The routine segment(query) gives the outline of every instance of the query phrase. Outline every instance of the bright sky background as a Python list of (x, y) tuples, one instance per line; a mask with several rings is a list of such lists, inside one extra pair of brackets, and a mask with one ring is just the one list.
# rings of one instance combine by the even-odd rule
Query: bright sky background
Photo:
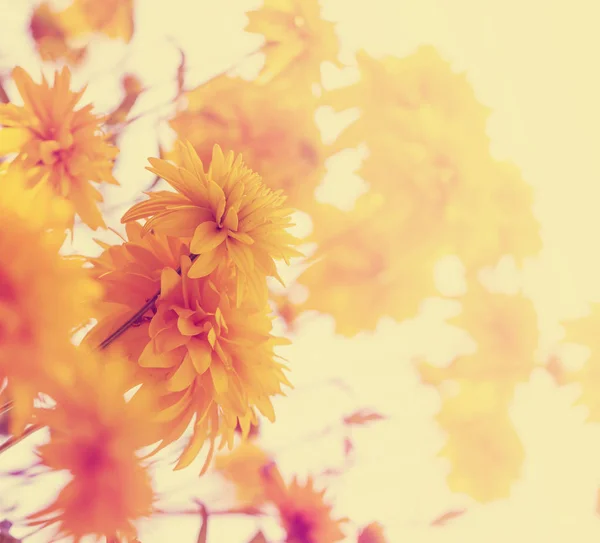
[[(600, 482), (600, 433), (597, 426), (584, 424), (586, 409), (570, 407), (579, 392), (574, 386), (557, 390), (546, 373), (534, 373), (530, 383), (519, 387), (511, 413), (526, 448), (526, 466), (510, 500), (479, 507), (468, 498), (450, 493), (445, 484), (446, 464), (435, 456), (444, 439), (431, 419), (440, 405), (435, 391), (420, 385), (411, 361), (417, 353), (440, 363), (447, 362), (458, 341), (453, 329), (440, 323), (440, 315), (453, 308), (434, 302), (426, 304), (420, 318), (400, 325), (385, 321), (375, 333), (348, 340), (334, 336), (331, 318), (304, 319), (291, 347), (286, 350), (297, 390), (275, 404), (279, 421), (273, 426), (263, 425), (263, 445), (273, 450), (286, 474), (304, 474), (340, 463), (342, 450), (339, 434), (306, 441), (343, 415), (365, 404), (391, 416), (390, 420), (353, 432), (357, 451), (356, 466), (342, 478), (328, 482), (337, 512), (360, 525), (376, 520), (385, 524), (390, 543), (416, 543), (520, 540), (589, 543), (600, 540), (600, 522), (595, 512), (597, 488)], [(494, 110), (488, 127), (496, 156), (516, 162), (535, 191), (535, 213), (541, 223), (545, 247), (541, 258), (528, 264), (523, 280), (527, 293), (534, 298), (540, 315), (542, 354), (561, 336), (557, 320), (584, 314), (588, 300), (600, 301), (600, 261), (598, 257), (600, 156), (600, 79), (598, 69), (600, 4), (594, 0), (572, 0), (568, 2), (520, 2), (516, 0), (420, 0), (413, 2), (382, 0), (325, 0), (325, 16), (339, 22), (338, 33), (347, 52), (361, 47), (373, 54), (408, 54), (421, 44), (434, 44), (456, 69), (466, 70), (480, 100)], [(174, 89), (169, 83), (178, 64), (178, 50), (165, 39), (173, 36), (187, 53), (190, 86), (227, 67), (260, 44), (260, 38), (243, 34), (244, 10), (259, 4), (247, 1), (139, 0), (132, 54), (121, 64), (123, 49), (115, 43), (99, 44), (89, 68), (79, 74), (77, 82), (91, 81), (86, 96), (100, 111), (120, 100), (118, 74), (132, 69), (153, 87), (134, 112), (167, 103)], [(156, 155), (155, 117), (149, 116), (123, 137), (118, 175), (124, 187), (107, 194), (107, 205), (130, 203), (152, 178), (145, 170), (146, 157)], [(29, 70), (40, 70), (24, 29), (31, 1), (0, 0), (0, 66), (5, 69), (19, 63)], [(182, 473), (159, 470), (159, 487), (177, 507), (193, 496), (208, 498), (230, 491), (211, 476), (198, 480), (196, 464)], [(193, 542), (198, 532), (199, 518), (161, 518), (142, 525), (142, 543)], [(0, 491), (30, 510), (56, 490), (56, 479)], [(249, 519), (238, 522), (213, 523), (209, 542), (245, 543), (256, 529)], [(35, 438), (2, 457), (3, 470), (25, 463)], [(467, 506), (470, 512), (439, 529), (427, 525), (443, 512)], [(353, 398), (327, 382), (340, 376), (356, 392)], [(497, 276), (508, 286), (518, 280), (507, 262)], [(76, 249), (90, 254), (89, 234), (82, 231)], [(341, 203), (353, 196), (330, 188), (325, 194), (337, 194)], [(111, 223), (118, 228), (119, 208)], [(265, 533), (277, 535), (276, 524)]]

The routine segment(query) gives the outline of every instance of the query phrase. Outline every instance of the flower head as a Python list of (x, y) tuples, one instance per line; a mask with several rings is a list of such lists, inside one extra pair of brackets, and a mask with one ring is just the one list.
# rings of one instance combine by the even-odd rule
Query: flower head
[(246, 167), (241, 156), (230, 152), (225, 156), (218, 145), (214, 146), (211, 164), (207, 172), (192, 145), (188, 143), (182, 149), (182, 166), (176, 166), (164, 160), (150, 159), (152, 166), (149, 170), (165, 179), (178, 193), (162, 191), (149, 194), (150, 199), (135, 205), (122, 217), (124, 223), (140, 219), (148, 219), (144, 227), (145, 231), (153, 230), (190, 241), (191, 252), (197, 256), (188, 272), (190, 278), (206, 277), (215, 270), (232, 267), (236, 273), (238, 294), (237, 300), (240, 304), (244, 292), (264, 303), (267, 295), (265, 276), (279, 277), (273, 260), (282, 259), (287, 263), (290, 257), (302, 255), (291, 247), (298, 241), (285, 230), (290, 226), (291, 210), (282, 207), (285, 198), (280, 191), (273, 192), (262, 181), (261, 177)]
[(154, 498), (149, 475), (138, 459), (136, 451), (147, 439), (147, 412), (150, 405), (147, 397), (134, 403), (125, 401), (124, 396), (131, 383), (126, 361), (114, 355), (106, 360), (97, 359), (91, 352), (82, 351), (72, 371), (66, 375), (59, 390), (53, 396), (57, 404), (55, 408), (40, 410), (38, 416), (41, 423), (48, 426), (50, 433), (49, 442), (39, 447), (38, 453), (42, 464), (54, 470), (68, 470), (72, 476), (52, 504), (29, 517), (32, 524), (47, 526), (58, 524), (58, 533), (77, 541), (87, 535), (110, 538), (135, 536), (134, 521), (151, 514)]
[(107, 246), (100, 257), (93, 259), (93, 274), (104, 288), (104, 298), (98, 309), (98, 323), (83, 340), (86, 345), (97, 346), (137, 312), (160, 291), (160, 295), (136, 323), (114, 342), (137, 367), (137, 381), (159, 398), (153, 418), (157, 424), (156, 439), (148, 444), (161, 440), (161, 448), (180, 438), (196, 414), (196, 421), (193, 439), (180, 461), (180, 468), (194, 459), (205, 441), (212, 443), (219, 437), (231, 445), (238, 425), (246, 436), (257, 422), (256, 409), (272, 419), (274, 415), (270, 397), (281, 392), (281, 384), (290, 385), (283, 373), (284, 366), (275, 360), (274, 347), (286, 341), (271, 336), (271, 320), (267, 303), (257, 306), (249, 299), (237, 304), (237, 291), (231, 268), (217, 269), (206, 277), (195, 279), (189, 277), (191, 262), (188, 246), (178, 239), (151, 231), (142, 237), (142, 226), (131, 222), (127, 226), (129, 240), (119, 246)]
[(20, 432), (33, 410), (33, 401), (39, 392), (48, 392), (58, 367), (71, 350), (70, 334), (75, 327), (85, 324), (90, 315), (90, 303), (100, 295), (99, 288), (87, 275), (78, 259), (61, 257), (58, 252), (64, 240), (64, 232), (48, 230), (48, 226), (61, 224), (69, 213), (68, 209), (53, 202), (41, 188), (27, 191), (15, 176), (8, 183), (3, 173), (0, 179), (3, 188), (0, 192), (0, 378), (7, 378), (9, 393), (15, 404), (11, 418), (12, 432)]
[(268, 306), (257, 307), (249, 302), (236, 304), (234, 285), (228, 272), (215, 272), (204, 278), (196, 279), (190, 278), (188, 272), (192, 264), (188, 256), (181, 257), (181, 273), (168, 267), (162, 271), (160, 296), (156, 303), (156, 312), (149, 325), (150, 340), (138, 360), (139, 367), (146, 369), (148, 377), (146, 382), (158, 396), (160, 409), (157, 418), (164, 426), (161, 448), (180, 437), (196, 414), (194, 433), (181, 456), (177, 468), (185, 467), (194, 459), (206, 441), (212, 444), (220, 435), (222, 447), (226, 442), (231, 448), (238, 421), (247, 434), (252, 423), (256, 423), (256, 409), (273, 422), (275, 416), (271, 400), (272, 395), (282, 394), (281, 384), (291, 386), (283, 372), (285, 366), (275, 360), (274, 346), (289, 342), (271, 335), (272, 320)]
[(117, 183), (112, 174), (114, 160), (118, 150), (107, 142), (107, 137), (99, 131), (99, 118), (92, 113), (90, 105), (75, 109), (84, 91), (74, 92), (70, 90), (71, 77), (68, 68), (56, 73), (52, 88), (45, 79), (37, 85), (22, 68), (18, 67), (13, 70), (13, 77), (25, 105), (0, 104), (0, 125), (5, 126), (0, 131), (0, 155), (18, 152), (10, 167), (26, 172), (30, 186), (41, 184), (48, 185), (57, 196), (70, 202), (74, 210), (90, 228), (95, 229), (106, 226), (96, 203), (102, 201), (102, 196), (89, 182)]
[(267, 485), (267, 495), (274, 503), (278, 509), (282, 525), (287, 535), (285, 543), (333, 543), (344, 539), (344, 535), (339, 525), (348, 519), (339, 519), (335, 520), (331, 518), (332, 507), (325, 502), (324, 497), (325, 491), (316, 491), (313, 480), (309, 477), (305, 485), (301, 485), (295, 477), (289, 486), (285, 484), (281, 475), (276, 466), (270, 466), (264, 470), (264, 475)]

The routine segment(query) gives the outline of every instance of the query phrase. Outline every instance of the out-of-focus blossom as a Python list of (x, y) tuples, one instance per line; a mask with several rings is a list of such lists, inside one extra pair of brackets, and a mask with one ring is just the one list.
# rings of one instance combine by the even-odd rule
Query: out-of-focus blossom
[(268, 454), (256, 444), (248, 441), (243, 441), (230, 452), (215, 456), (214, 469), (224, 477), (235, 485), (236, 499), (242, 507), (248, 506), (259, 507), (267, 500), (262, 472), (263, 468), (269, 465), (272, 461)]
[(286, 229), (292, 225), (290, 219), (291, 210), (283, 207), (284, 197), (280, 191), (272, 191), (262, 181), (261, 177), (245, 166), (241, 156), (230, 152), (225, 156), (218, 145), (214, 146), (212, 158), (208, 172), (190, 143), (181, 148), (182, 165), (176, 166), (164, 160), (150, 159), (152, 166), (149, 170), (166, 180), (177, 192), (149, 192), (150, 199), (135, 205), (121, 218), (124, 223), (140, 219), (147, 219), (144, 230), (153, 230), (189, 241), (192, 254), (197, 255), (188, 272), (191, 278), (205, 277), (214, 271), (231, 267), (235, 272), (237, 287), (236, 303), (240, 304), (245, 293), (262, 304), (267, 300), (266, 276), (280, 279), (275, 266), (275, 260), (283, 260), (288, 263), (290, 257), (302, 255), (292, 247), (298, 242)]
[(67, 63), (74, 64), (78, 64), (85, 58), (87, 51), (86, 47), (77, 47), (69, 45), (69, 37), (60, 14), (53, 11), (48, 2), (42, 2), (33, 11), (29, 26), (31, 34), (35, 42), (38, 51), (42, 60), (55, 62), (64, 59)]
[[(169, 122), (180, 138), (191, 142), (204, 164), (208, 164), (211, 159), (214, 141), (218, 141), (222, 147), (243, 155), (245, 163), (254, 171), (259, 172), (267, 186), (274, 190), (283, 189), (290, 206), (309, 212), (312, 208), (315, 190), (321, 181), (325, 172), (324, 163), (326, 157), (319, 130), (315, 122), (315, 101), (290, 99), (288, 93), (278, 92), (270, 86), (263, 86), (237, 78), (220, 76), (185, 94), (185, 107)], [(176, 149), (165, 157), (178, 162), (178, 150)]]
[(309, 265), (297, 281), (308, 288), (308, 298), (298, 306), (298, 311), (315, 310), (330, 314), (336, 319), (336, 331), (347, 336), (352, 336), (362, 330), (374, 329), (381, 316), (389, 316), (398, 320), (411, 317), (416, 313), (423, 298), (436, 292), (432, 270), (436, 260), (444, 254), (437, 243), (425, 240), (418, 244), (411, 240), (413, 233), (409, 228), (410, 224), (402, 208), (390, 209), (378, 195), (366, 194), (358, 199), (354, 209), (348, 213), (325, 203), (315, 209), (313, 215), (314, 231), (307, 241), (315, 241), (320, 245), (309, 260)]
[(384, 533), (383, 527), (378, 522), (373, 522), (368, 525), (361, 530), (359, 534), (357, 539), (357, 543), (387, 543)]
[(111, 173), (118, 150), (107, 142), (107, 137), (100, 132), (100, 118), (93, 114), (91, 104), (75, 110), (84, 90), (74, 92), (70, 90), (71, 76), (67, 67), (55, 74), (54, 83), (51, 87), (44, 77), (41, 84), (36, 84), (22, 68), (18, 67), (13, 71), (13, 77), (24, 103), (22, 107), (11, 103), (0, 105), (0, 156), (12, 153), (18, 153), (10, 167), (25, 172), (30, 186), (42, 184), (51, 188), (58, 198), (64, 199), (72, 204), (73, 209), (90, 228), (95, 229), (106, 226), (97, 205), (102, 199), (102, 195), (89, 182), (118, 184)]
[(69, 35), (75, 37), (84, 36), (96, 32), (104, 34), (110, 38), (123, 40), (128, 43), (133, 36), (134, 28), (134, 0), (104, 0), (100, 2), (93, 0), (75, 0), (67, 8), (57, 14)]
[(49, 227), (62, 225), (69, 214), (69, 209), (53, 200), (41, 187), (31, 190), (26, 190), (21, 179), (14, 177), (14, 171), (0, 174), (0, 288), (0, 384), (3, 377), (8, 379), (7, 393), (13, 402), (10, 420), (12, 433), (21, 433), (32, 412), (34, 398), (41, 392), (48, 392), (55, 378), (71, 354), (70, 336), (73, 329), (84, 324), (91, 315), (90, 305), (100, 294), (99, 288), (86, 274), (80, 259), (61, 257), (59, 251), (65, 238), (64, 230), (57, 229), (49, 232)]
[(257, 80), (260, 84), (270, 82), (275, 78), (293, 91), (295, 86), (305, 89), (309, 89), (311, 84), (320, 82), (320, 67), (325, 60), (338, 64), (339, 46), (333, 23), (321, 19), (321, 10), (318, 0), (264, 0), (263, 7), (247, 13), (249, 21), (245, 31), (261, 34), (265, 37), (264, 52), (266, 56), (265, 65)]
[(423, 382), (437, 386), (449, 381), (460, 384), (459, 394), (443, 400), (441, 411), (437, 417), (442, 429), (448, 433), (448, 440), (442, 452), (451, 462), (449, 485), (454, 491), (466, 493), (478, 500), (485, 502), (508, 497), (513, 481), (519, 476), (523, 458), (523, 447), (509, 416), (508, 410), (516, 384), (528, 380), (535, 366), (535, 354), (538, 344), (538, 330), (537, 315), (531, 301), (525, 297), (491, 292), (474, 282), (464, 297), (462, 313), (448, 322), (464, 327), (478, 344), (474, 354), (460, 355), (446, 367), (439, 368), (423, 363), (419, 368)]
[(325, 490), (319, 491), (314, 487), (314, 481), (309, 477), (304, 485), (300, 484), (295, 477), (288, 486), (284, 481), (277, 467), (273, 465), (262, 470), (266, 483), (267, 498), (274, 503), (279, 513), (282, 526), (286, 533), (285, 543), (334, 543), (345, 538), (341, 526), (347, 519), (332, 519), (332, 506), (326, 503), (324, 498)]
[(514, 482), (520, 476), (524, 458), (524, 450), (519, 436), (510, 418), (508, 411), (512, 395), (508, 394), (506, 388), (497, 386), (493, 381), (476, 382), (463, 380), (458, 382), (459, 390), (457, 394), (444, 400), (440, 412), (436, 418), (441, 428), (447, 435), (447, 442), (439, 453), (451, 463), (448, 478), (449, 488), (454, 492), (466, 494), (481, 502), (488, 502), (509, 497)]
[(123, 398), (131, 383), (128, 362), (113, 353), (106, 360), (97, 358), (90, 352), (82, 350), (78, 361), (64, 377), (60, 388), (53, 395), (57, 407), (38, 411), (38, 420), (50, 430), (49, 442), (39, 447), (40, 463), (54, 470), (67, 470), (72, 475), (53, 503), (29, 517), (31, 523), (46, 526), (57, 525), (57, 533), (76, 541), (87, 535), (108, 538), (134, 538), (136, 533), (134, 522), (153, 513), (154, 496), (149, 475), (135, 452), (147, 441), (148, 413), (152, 405), (147, 397), (128, 403)]

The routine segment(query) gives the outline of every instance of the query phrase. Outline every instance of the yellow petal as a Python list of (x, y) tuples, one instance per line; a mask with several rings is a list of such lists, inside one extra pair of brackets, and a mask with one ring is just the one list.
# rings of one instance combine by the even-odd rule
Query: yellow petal
[(220, 251), (214, 250), (209, 252), (199, 255), (194, 261), (188, 272), (188, 278), (193, 279), (204, 277), (210, 274), (218, 266), (220, 259)]
[(190, 246), (191, 251), (195, 254), (202, 254), (211, 251), (220, 245), (227, 238), (227, 231), (223, 229), (219, 229), (214, 221), (208, 221), (200, 224), (195, 231)]
[(182, 361), (180, 365), (167, 382), (166, 385), (167, 390), (171, 392), (176, 392), (184, 390), (191, 385), (197, 375), (189, 355), (188, 353)]
[(192, 338), (187, 346), (190, 357), (197, 373), (200, 375), (204, 374), (211, 364), (212, 358), (212, 351), (208, 345), (203, 340), (196, 338)]
[(210, 369), (213, 385), (216, 393), (220, 395), (226, 393), (228, 389), (228, 373), (222, 363), (218, 362), (211, 363)]
[(24, 128), (11, 127), (0, 129), (0, 156), (9, 154), (15, 152), (20, 152), (23, 146), (30, 140), (31, 136), (30, 131)]
[(231, 207), (227, 212), (223, 221), (223, 227), (231, 230), (236, 231), (238, 227), (238, 217), (236, 211)]

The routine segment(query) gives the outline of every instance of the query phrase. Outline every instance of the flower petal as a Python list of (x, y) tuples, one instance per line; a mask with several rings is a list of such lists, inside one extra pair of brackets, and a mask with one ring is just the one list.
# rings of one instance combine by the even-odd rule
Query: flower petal
[(198, 225), (195, 231), (190, 246), (191, 251), (195, 254), (202, 254), (211, 251), (220, 245), (227, 238), (227, 231), (223, 229), (219, 229), (214, 221), (207, 221)]
[(190, 357), (197, 373), (200, 375), (204, 374), (211, 364), (212, 358), (212, 351), (208, 345), (203, 340), (196, 338), (192, 338), (187, 346)]

